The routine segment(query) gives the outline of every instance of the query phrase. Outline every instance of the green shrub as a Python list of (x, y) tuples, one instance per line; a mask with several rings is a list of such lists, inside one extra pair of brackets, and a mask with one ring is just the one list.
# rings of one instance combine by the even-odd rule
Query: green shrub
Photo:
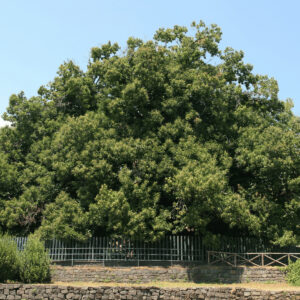
[(22, 282), (27, 283), (36, 283), (49, 282), (51, 277), (50, 274), (50, 260), (43, 243), (37, 238), (33, 236), (29, 237), (24, 250), (21, 256), (20, 279), (21, 277)]
[(15, 241), (10, 237), (6, 235), (0, 237), (0, 282), (3, 282), (9, 280), (17, 280), (19, 277), (19, 269), (20, 263), (17, 246)]
[(287, 279), (289, 283), (295, 285), (300, 286), (300, 259), (299, 259), (294, 263), (292, 263), (288, 265), (287, 270)]

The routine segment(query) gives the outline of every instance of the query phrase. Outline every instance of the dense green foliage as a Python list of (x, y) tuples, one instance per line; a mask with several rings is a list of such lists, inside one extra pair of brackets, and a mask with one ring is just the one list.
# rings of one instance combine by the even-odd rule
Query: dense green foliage
[(51, 277), (50, 272), (50, 260), (43, 243), (37, 237), (31, 236), (28, 239), (24, 251), (19, 251), (16, 243), (13, 238), (7, 235), (5, 235), (0, 237), (0, 282), (12, 281), (16, 281), (20, 280), (26, 283), (36, 283), (49, 282)]
[(295, 285), (300, 286), (300, 260), (299, 258), (296, 262), (289, 264), (287, 268), (286, 267), (287, 275), (287, 279), (289, 283)]
[(0, 282), (3, 282), (7, 280), (17, 280), (19, 277), (19, 273), (20, 261), (19, 257), (16, 243), (9, 236), (5, 235), (0, 237)]
[(51, 278), (50, 269), (50, 261), (48, 253), (45, 250), (44, 244), (36, 237), (30, 236), (27, 241), (24, 251), (20, 255), (21, 259), (20, 270), (20, 277), (22, 282), (27, 283), (38, 283), (49, 282)]
[(18, 235), (38, 231), (43, 238), (84, 239), (92, 235), (123, 236), (155, 240), (168, 233), (194, 232), (208, 237), (218, 233), (262, 237), (281, 245), (299, 243), (300, 187), (300, 121), (292, 114), (290, 101), (284, 102), (278, 99), (278, 86), (274, 79), (254, 74), (251, 65), (243, 63), (243, 52), (228, 48), (220, 51), (221, 30), (216, 26), (207, 27), (201, 22), (192, 24), (191, 33), (184, 27), (176, 26), (172, 29), (159, 29), (151, 42), (129, 37), (126, 50), (121, 52), (118, 45), (109, 43), (92, 49), (87, 71), (83, 71), (70, 60), (60, 66), (57, 75), (49, 85), (40, 87), (37, 96), (27, 99), (23, 93), (12, 95), (4, 119), (11, 122), (13, 126), (0, 129), (0, 222), (3, 231)]

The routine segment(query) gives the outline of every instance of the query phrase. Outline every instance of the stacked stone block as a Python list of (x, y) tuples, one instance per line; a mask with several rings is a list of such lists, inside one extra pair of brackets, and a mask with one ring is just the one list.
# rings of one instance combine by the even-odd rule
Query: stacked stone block
[(191, 288), (168, 288), (146, 287), (109, 287), (105, 286), (99, 287), (79, 287), (61, 286), (39, 285), (7, 284), (0, 284), (0, 299), (21, 300), (49, 300), (72, 299), (80, 300), (91, 299), (97, 299), (110, 300), (114, 299), (143, 300), (152, 300), (201, 299), (209, 300), (238, 299), (258, 300), (289, 299), (300, 300), (300, 291), (265, 291), (252, 289), (238, 288), (215, 288), (211, 287)]
[(229, 283), (252, 282), (285, 282), (285, 276), (284, 271), (276, 267), (237, 267), (215, 266), (207, 265), (192, 267), (150, 267), (104, 267), (103, 266), (81, 266), (65, 267), (55, 266), (52, 270), (52, 280), (64, 282), (78, 281), (85, 282), (114, 282), (137, 283), (143, 283), (159, 281), (180, 282), (208, 282)]

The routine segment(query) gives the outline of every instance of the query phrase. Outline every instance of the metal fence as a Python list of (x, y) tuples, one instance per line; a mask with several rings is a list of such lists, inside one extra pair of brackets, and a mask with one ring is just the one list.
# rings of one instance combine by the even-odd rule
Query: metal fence
[[(221, 237), (219, 243), (214, 246), (208, 246), (201, 236), (171, 235), (153, 243), (133, 240), (122, 238), (94, 237), (84, 242), (54, 240), (46, 241), (45, 246), (49, 253), (50, 258), (54, 262), (73, 262), (77, 261), (94, 262), (117, 261), (132, 261), (143, 262), (143, 261), (162, 262), (161, 261), (174, 263), (183, 262), (206, 262), (208, 258), (208, 251), (216, 251), (236, 253), (255, 252), (269, 252), (273, 250), (267, 243), (262, 240), (246, 237)], [(27, 237), (15, 238), (20, 250), (24, 249), (27, 239)]]

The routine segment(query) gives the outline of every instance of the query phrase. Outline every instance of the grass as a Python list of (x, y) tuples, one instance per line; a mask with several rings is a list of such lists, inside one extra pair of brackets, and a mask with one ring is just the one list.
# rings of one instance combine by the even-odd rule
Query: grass
[(133, 283), (135, 284), (128, 283), (106, 282), (55, 282), (50, 285), (68, 286), (83, 287), (98, 287), (105, 286), (118, 287), (116, 286), (125, 287), (131, 287), (135, 286), (146, 287), (172, 288), (185, 288), (208, 287), (214, 287), (219, 288), (217, 287), (240, 288), (246, 288), (264, 290), (271, 290), (275, 291), (282, 290), (286, 291), (291, 290), (296, 291), (300, 291), (300, 287), (293, 286), (286, 283), (261, 283), (257, 282), (245, 283), (221, 284), (213, 283), (203, 283), (181, 282), (170, 282), (154, 281), (156, 282), (142, 283)]

